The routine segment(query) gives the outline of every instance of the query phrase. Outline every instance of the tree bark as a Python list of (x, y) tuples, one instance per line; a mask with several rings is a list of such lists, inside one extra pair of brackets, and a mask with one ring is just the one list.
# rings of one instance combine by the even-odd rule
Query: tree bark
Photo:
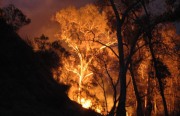
[(160, 78), (157, 66), (157, 60), (154, 53), (153, 46), (151, 42), (152, 38), (152, 35), (150, 34), (148, 35), (149, 41), (149, 47), (152, 58), (153, 64), (155, 70), (155, 74), (157, 78), (159, 86), (160, 92), (160, 94), (162, 98), (164, 109), (164, 114), (165, 116), (169, 116), (168, 113), (167, 105), (164, 94), (163, 85), (161, 80), (161, 76)]
[(147, 86), (147, 94), (146, 99), (147, 103), (146, 101), (145, 112), (145, 116), (151, 116), (152, 108), (153, 106), (152, 105), (151, 98), (152, 100), (151, 93), (151, 82), (150, 78), (150, 77), (146, 79), (148, 79)]
[(133, 71), (132, 63), (130, 63), (130, 71), (132, 79), (134, 89), (137, 102), (137, 108), (136, 112), (137, 116), (144, 116), (143, 111), (142, 105), (141, 98), (139, 94), (139, 93), (135, 79)]
[(118, 45), (119, 61), (119, 65), (120, 67), (119, 72), (119, 76), (118, 76), (120, 84), (120, 97), (117, 109), (117, 114), (115, 115), (119, 116), (121, 115), (122, 116), (126, 116), (125, 103), (126, 105), (126, 73), (125, 68), (124, 55), (123, 42), (121, 33), (122, 25), (122, 20), (121, 20), (117, 9), (114, 3), (114, 0), (110, 0), (111, 5), (115, 15), (117, 23), (116, 25), (117, 37), (118, 41)]

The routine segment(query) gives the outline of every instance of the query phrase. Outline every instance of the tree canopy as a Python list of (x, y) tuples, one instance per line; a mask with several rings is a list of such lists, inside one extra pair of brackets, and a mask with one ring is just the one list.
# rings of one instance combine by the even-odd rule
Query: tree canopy
[(22, 11), (17, 8), (12, 4), (8, 5), (8, 6), (1, 9), (0, 10), (1, 18), (3, 18), (6, 22), (7, 24), (11, 26), (13, 30), (18, 31), (21, 27), (30, 23), (32, 21), (24, 15)]

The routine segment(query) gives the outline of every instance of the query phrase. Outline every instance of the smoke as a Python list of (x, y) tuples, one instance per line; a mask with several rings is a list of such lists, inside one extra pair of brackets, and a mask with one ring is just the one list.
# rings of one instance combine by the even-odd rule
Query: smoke
[(80, 7), (86, 4), (91, 3), (95, 0), (1, 0), (1, 6), (6, 6), (9, 4), (13, 4), (23, 12), (27, 17), (31, 19), (31, 24), (28, 25), (22, 28), (19, 32), (22, 38), (31, 38), (38, 37), (42, 34), (44, 34), (49, 37), (54, 39), (54, 35), (58, 32), (59, 28), (58, 24), (55, 24), (57, 23), (51, 21), (51, 17), (58, 11), (63, 8), (70, 6), (73, 6)]

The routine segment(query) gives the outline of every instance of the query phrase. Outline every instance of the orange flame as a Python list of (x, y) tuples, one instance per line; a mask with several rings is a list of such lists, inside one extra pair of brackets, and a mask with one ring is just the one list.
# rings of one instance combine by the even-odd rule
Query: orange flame
[(87, 108), (87, 109), (91, 107), (92, 105), (91, 99), (90, 101), (89, 99), (87, 100), (83, 98), (81, 98), (81, 101), (82, 107)]

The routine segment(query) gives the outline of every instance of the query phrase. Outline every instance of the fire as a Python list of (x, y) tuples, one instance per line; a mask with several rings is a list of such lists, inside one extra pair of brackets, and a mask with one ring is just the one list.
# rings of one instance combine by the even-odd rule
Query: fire
[(101, 113), (101, 110), (98, 108), (96, 108), (96, 112)]
[(83, 98), (81, 98), (81, 103), (82, 107), (87, 108), (87, 109), (91, 107), (92, 105), (91, 99), (90, 101), (89, 99), (87, 100)]
[[(81, 98), (81, 102), (79, 103), (83, 106), (81, 107), (88, 109), (92, 107), (92, 101), (89, 99)], [(101, 109), (97, 107), (94, 109), (94, 110), (99, 113), (101, 113)]]

